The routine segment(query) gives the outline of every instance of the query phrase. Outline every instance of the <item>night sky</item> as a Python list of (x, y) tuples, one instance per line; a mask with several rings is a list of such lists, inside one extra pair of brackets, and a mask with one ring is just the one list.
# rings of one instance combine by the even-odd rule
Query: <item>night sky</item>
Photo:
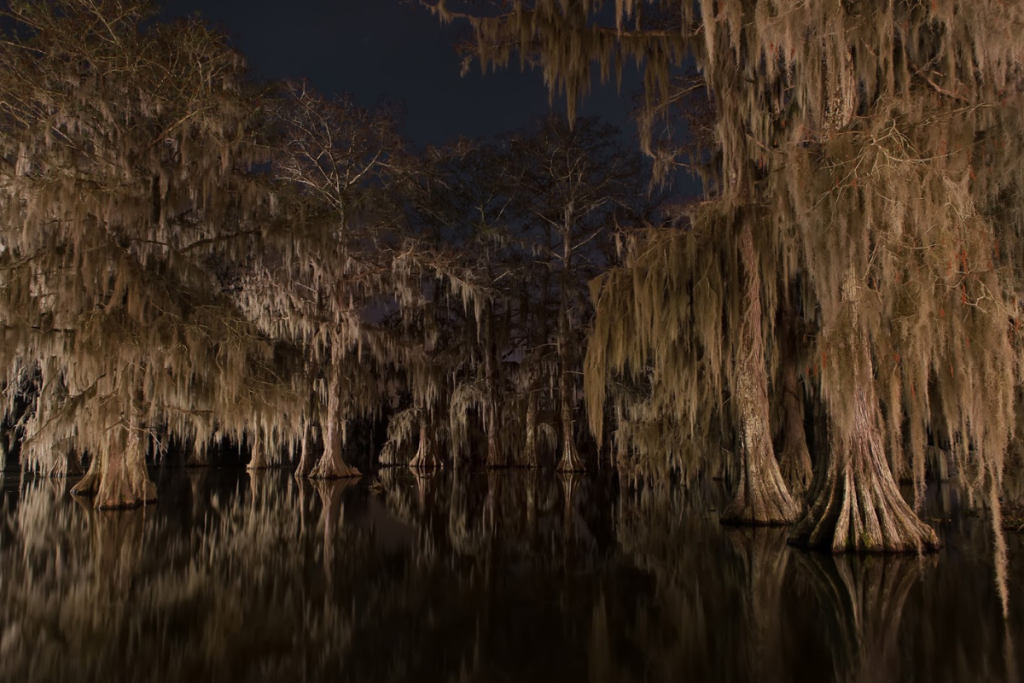
[[(459, 37), (468, 35), (468, 26), (456, 24), (443, 27), (426, 9), (404, 0), (174, 0), (165, 4), (165, 17), (198, 14), (230, 35), (231, 41), (247, 58), (256, 76), (267, 79), (306, 78), (319, 90), (328, 94), (349, 93), (362, 106), (371, 107), (382, 100), (402, 104), (405, 112), (404, 134), (417, 146), (443, 144), (462, 135), (473, 138), (516, 129), (553, 110), (565, 115), (565, 100), (557, 98), (551, 106), (539, 71), (521, 72), (517, 64), (501, 72), (482, 75), (478, 65), (465, 77), (460, 77), (460, 59), (453, 46)], [(580, 109), (581, 115), (598, 115), (622, 128), (628, 139), (635, 139), (635, 126), (629, 119), (633, 93), (639, 81), (635, 71), (625, 75), (621, 96), (613, 83), (596, 87)]]

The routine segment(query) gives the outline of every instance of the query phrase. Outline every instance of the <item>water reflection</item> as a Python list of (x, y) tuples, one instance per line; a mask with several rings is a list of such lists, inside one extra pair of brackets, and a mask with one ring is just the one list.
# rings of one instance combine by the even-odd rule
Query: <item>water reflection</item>
[[(714, 483), (619, 492), (611, 482), (574, 473), (384, 470), (378, 479), (307, 482), (282, 471), (187, 470), (162, 472), (159, 507), (104, 514), (65, 495), (65, 482), (44, 479), (5, 483), (0, 542), (0, 679), (25, 681), (330, 680), (375, 681), (898, 681), (1018, 681), (1017, 651), (1024, 640), (1024, 589), (1018, 579), (1008, 583), (1012, 615), (1004, 623), (992, 568), (990, 531), (985, 521), (959, 516), (954, 497), (940, 492), (930, 503), (945, 523), (946, 550), (929, 557), (835, 557), (792, 550), (782, 529), (722, 528), (716, 517), (725, 495)], [(1009, 537), (1010, 576), (1020, 576), (1021, 538)]]

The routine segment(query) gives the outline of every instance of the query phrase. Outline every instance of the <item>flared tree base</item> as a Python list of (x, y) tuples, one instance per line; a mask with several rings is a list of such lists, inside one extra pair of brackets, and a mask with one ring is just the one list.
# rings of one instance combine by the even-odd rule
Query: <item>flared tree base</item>
[(828, 477), (816, 489), (810, 509), (797, 526), (790, 540), (791, 544), (812, 549), (828, 550), (834, 553), (853, 552), (920, 552), (938, 550), (940, 543), (934, 530), (920, 519), (903, 499), (888, 473), (881, 475), (868, 471), (854, 472), (849, 466), (839, 475), (831, 467)]
[(409, 462), (408, 467), (412, 469), (432, 469), (441, 468), (443, 464), (434, 448), (422, 447), (417, 450), (415, 457)]
[(72, 495), (80, 497), (92, 497), (96, 508), (103, 510), (133, 509), (157, 502), (156, 487), (144, 473), (138, 481), (133, 482), (123, 477), (102, 477), (98, 472), (90, 471), (70, 491)]
[(781, 489), (776, 483), (758, 482), (742, 493), (738, 492), (723, 510), (720, 519), (721, 523), (730, 525), (767, 526), (778, 526), (791, 524), (799, 518), (799, 508), (783, 485)]
[(353, 478), (357, 478), (362, 476), (361, 472), (356, 468), (349, 465), (339, 458), (330, 458), (325, 455), (317, 464), (308, 475), (310, 479), (323, 480)]
[(563, 451), (562, 457), (556, 467), (556, 472), (582, 472), (586, 470), (585, 464), (583, 460), (579, 455), (574, 443), (570, 441), (566, 441)]
[(800, 511), (799, 506), (790, 495), (772, 454), (768, 449), (758, 453), (752, 453), (748, 455), (741, 471), (738, 487), (732, 499), (727, 505), (720, 516), (722, 524), (737, 525), (768, 526), (791, 524), (798, 519)]

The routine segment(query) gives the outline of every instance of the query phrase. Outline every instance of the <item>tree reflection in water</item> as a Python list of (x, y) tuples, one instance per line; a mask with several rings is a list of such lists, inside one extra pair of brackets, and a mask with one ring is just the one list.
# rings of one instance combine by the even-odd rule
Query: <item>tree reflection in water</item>
[(158, 508), (105, 514), (71, 500), (58, 480), (6, 482), (0, 555), (0, 679), (29, 681), (326, 680), (379, 681), (814, 681), (1017, 681), (1015, 645), (1024, 642), (1024, 595), (1012, 572), (1022, 559), (1020, 536), (1008, 536), (1010, 617), (1003, 622), (999, 595), (992, 581), (991, 529), (985, 520), (960, 517), (948, 494), (935, 497), (951, 543), (937, 556), (859, 557), (807, 553), (787, 546), (785, 529), (724, 529), (708, 510), (720, 509), (725, 495), (715, 483), (624, 491), (594, 475), (532, 471), (420, 471), (385, 469), (377, 480), (302, 481), (285, 472), (181, 471)]

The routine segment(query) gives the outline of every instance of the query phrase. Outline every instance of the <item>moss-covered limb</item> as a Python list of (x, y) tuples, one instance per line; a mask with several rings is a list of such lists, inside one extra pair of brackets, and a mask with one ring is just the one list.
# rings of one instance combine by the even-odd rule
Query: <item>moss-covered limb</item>
[(856, 403), (856, 423), (850, 435), (834, 437), (830, 455), (819, 463), (810, 495), (811, 507), (797, 526), (791, 542), (798, 545), (840, 552), (917, 552), (937, 549), (940, 545), (935, 531), (919, 519), (903, 498), (891, 474), (884, 452), (877, 406), (872, 404), (870, 392), (861, 387), (852, 398)]
[(734, 497), (721, 516), (722, 522), (744, 524), (786, 524), (796, 520), (800, 510), (788, 492), (774, 455), (770, 429), (767, 378), (762, 332), (761, 280), (751, 227), (748, 222), (742, 228), (739, 239), (739, 254), (744, 270), (744, 308), (738, 345), (735, 355), (734, 393), (739, 429), (740, 477)]

